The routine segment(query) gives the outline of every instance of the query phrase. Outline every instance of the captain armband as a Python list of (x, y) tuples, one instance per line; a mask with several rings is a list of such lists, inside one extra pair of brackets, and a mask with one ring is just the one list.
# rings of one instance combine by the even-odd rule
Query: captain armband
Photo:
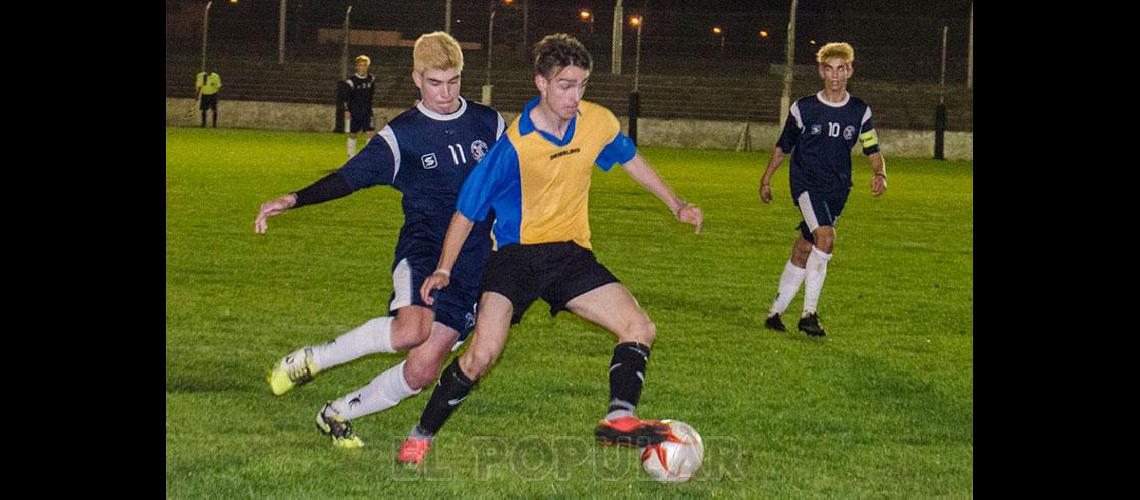
[(867, 149), (872, 147), (878, 145), (878, 139), (877, 134), (875, 130), (871, 130), (864, 133), (860, 134), (859, 138), (863, 149)]

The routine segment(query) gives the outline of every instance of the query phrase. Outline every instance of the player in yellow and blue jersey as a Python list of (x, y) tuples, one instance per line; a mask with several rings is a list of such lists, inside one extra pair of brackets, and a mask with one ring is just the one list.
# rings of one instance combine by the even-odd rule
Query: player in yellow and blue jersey
[(420, 287), (424, 302), (431, 303), (433, 296), (452, 287), (453, 264), (471, 228), (494, 212), (496, 248), (489, 257), (483, 275), (476, 328), (471, 345), (444, 370), (428, 404), (400, 450), (398, 462), (419, 465), (440, 428), (503, 351), (511, 324), (518, 323), (530, 304), (540, 297), (550, 305), (550, 312), (569, 311), (614, 333), (618, 340), (609, 372), (610, 390), (608, 413), (595, 429), (596, 438), (604, 444), (639, 446), (664, 441), (667, 428), (658, 421), (638, 419), (634, 413), (643, 385), (645, 368), (657, 328), (635, 299), (610, 271), (597, 261), (591, 249), (588, 204), (591, 175), (595, 166), (607, 172), (618, 162), (640, 184), (664, 202), (678, 220), (695, 225), (699, 234), (703, 220), (701, 209), (677, 197), (622, 132), (617, 118), (603, 106), (581, 100), (592, 68), (591, 55), (579, 41), (563, 33), (545, 37), (535, 48), (534, 82), (541, 96), (532, 100), (464, 183), (436, 270)]
[(765, 328), (786, 332), (780, 317), (803, 283), (805, 288), (803, 310), (797, 328), (811, 336), (825, 336), (816, 309), (835, 240), (835, 225), (844, 207), (852, 186), (851, 149), (860, 142), (864, 154), (869, 156), (873, 173), (871, 188), (873, 196), (881, 196), (887, 188), (884, 159), (881, 153), (869, 105), (847, 92), (847, 80), (853, 73), (854, 50), (848, 43), (828, 43), (817, 52), (819, 73), (825, 87), (817, 94), (799, 99), (791, 106), (783, 131), (761, 181), (759, 193), (764, 204), (771, 202), (771, 179), (786, 153), (792, 155), (789, 173), (792, 200), (801, 212), (800, 232), (779, 282), (778, 293), (765, 321)]

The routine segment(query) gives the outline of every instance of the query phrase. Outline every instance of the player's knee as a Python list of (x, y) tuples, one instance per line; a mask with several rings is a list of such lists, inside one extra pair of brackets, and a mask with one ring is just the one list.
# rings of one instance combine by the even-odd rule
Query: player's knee
[(828, 227), (821, 227), (814, 232), (815, 247), (826, 253), (831, 253), (833, 246), (835, 237), (834, 230)]
[(441, 362), (428, 362), (426, 363), (410, 363), (405, 366), (405, 379), (409, 387), (413, 390), (419, 390), (425, 388), (438, 377), (441, 366)]
[(403, 316), (397, 316), (392, 325), (391, 340), (393, 348), (397, 351), (403, 351), (408, 350), (425, 342), (429, 338), (431, 331), (431, 325), (415, 318), (406, 318)]
[(486, 349), (476, 349), (467, 350), (460, 359), (460, 367), (468, 378), (472, 380), (478, 380), (491, 367), (497, 358), (497, 354)]
[(646, 345), (651, 345), (655, 338), (657, 331), (655, 323), (651, 320), (642, 312), (639, 317), (631, 320), (626, 330), (627, 332), (623, 341), (633, 341), (642, 343)]

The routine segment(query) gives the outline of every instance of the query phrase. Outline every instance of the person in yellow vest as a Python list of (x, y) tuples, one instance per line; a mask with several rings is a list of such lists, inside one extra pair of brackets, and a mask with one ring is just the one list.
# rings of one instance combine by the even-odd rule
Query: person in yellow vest
[(199, 72), (196, 77), (195, 89), (199, 96), (199, 108), (201, 111), (201, 127), (206, 128), (206, 114), (207, 109), (213, 110), (213, 127), (217, 128), (217, 93), (222, 85), (220, 77), (216, 72)]

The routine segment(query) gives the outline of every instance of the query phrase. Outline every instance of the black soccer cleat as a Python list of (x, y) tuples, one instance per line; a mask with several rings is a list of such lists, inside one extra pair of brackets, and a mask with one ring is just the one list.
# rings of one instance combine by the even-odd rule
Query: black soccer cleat
[(782, 332), (786, 332), (787, 330), (784, 324), (783, 325), (779, 312), (766, 319), (764, 325), (766, 329)]
[(807, 335), (812, 336), (821, 337), (827, 334), (820, 324), (818, 315), (816, 313), (812, 313), (807, 316), (800, 319), (798, 323), (798, 329), (806, 333)]

